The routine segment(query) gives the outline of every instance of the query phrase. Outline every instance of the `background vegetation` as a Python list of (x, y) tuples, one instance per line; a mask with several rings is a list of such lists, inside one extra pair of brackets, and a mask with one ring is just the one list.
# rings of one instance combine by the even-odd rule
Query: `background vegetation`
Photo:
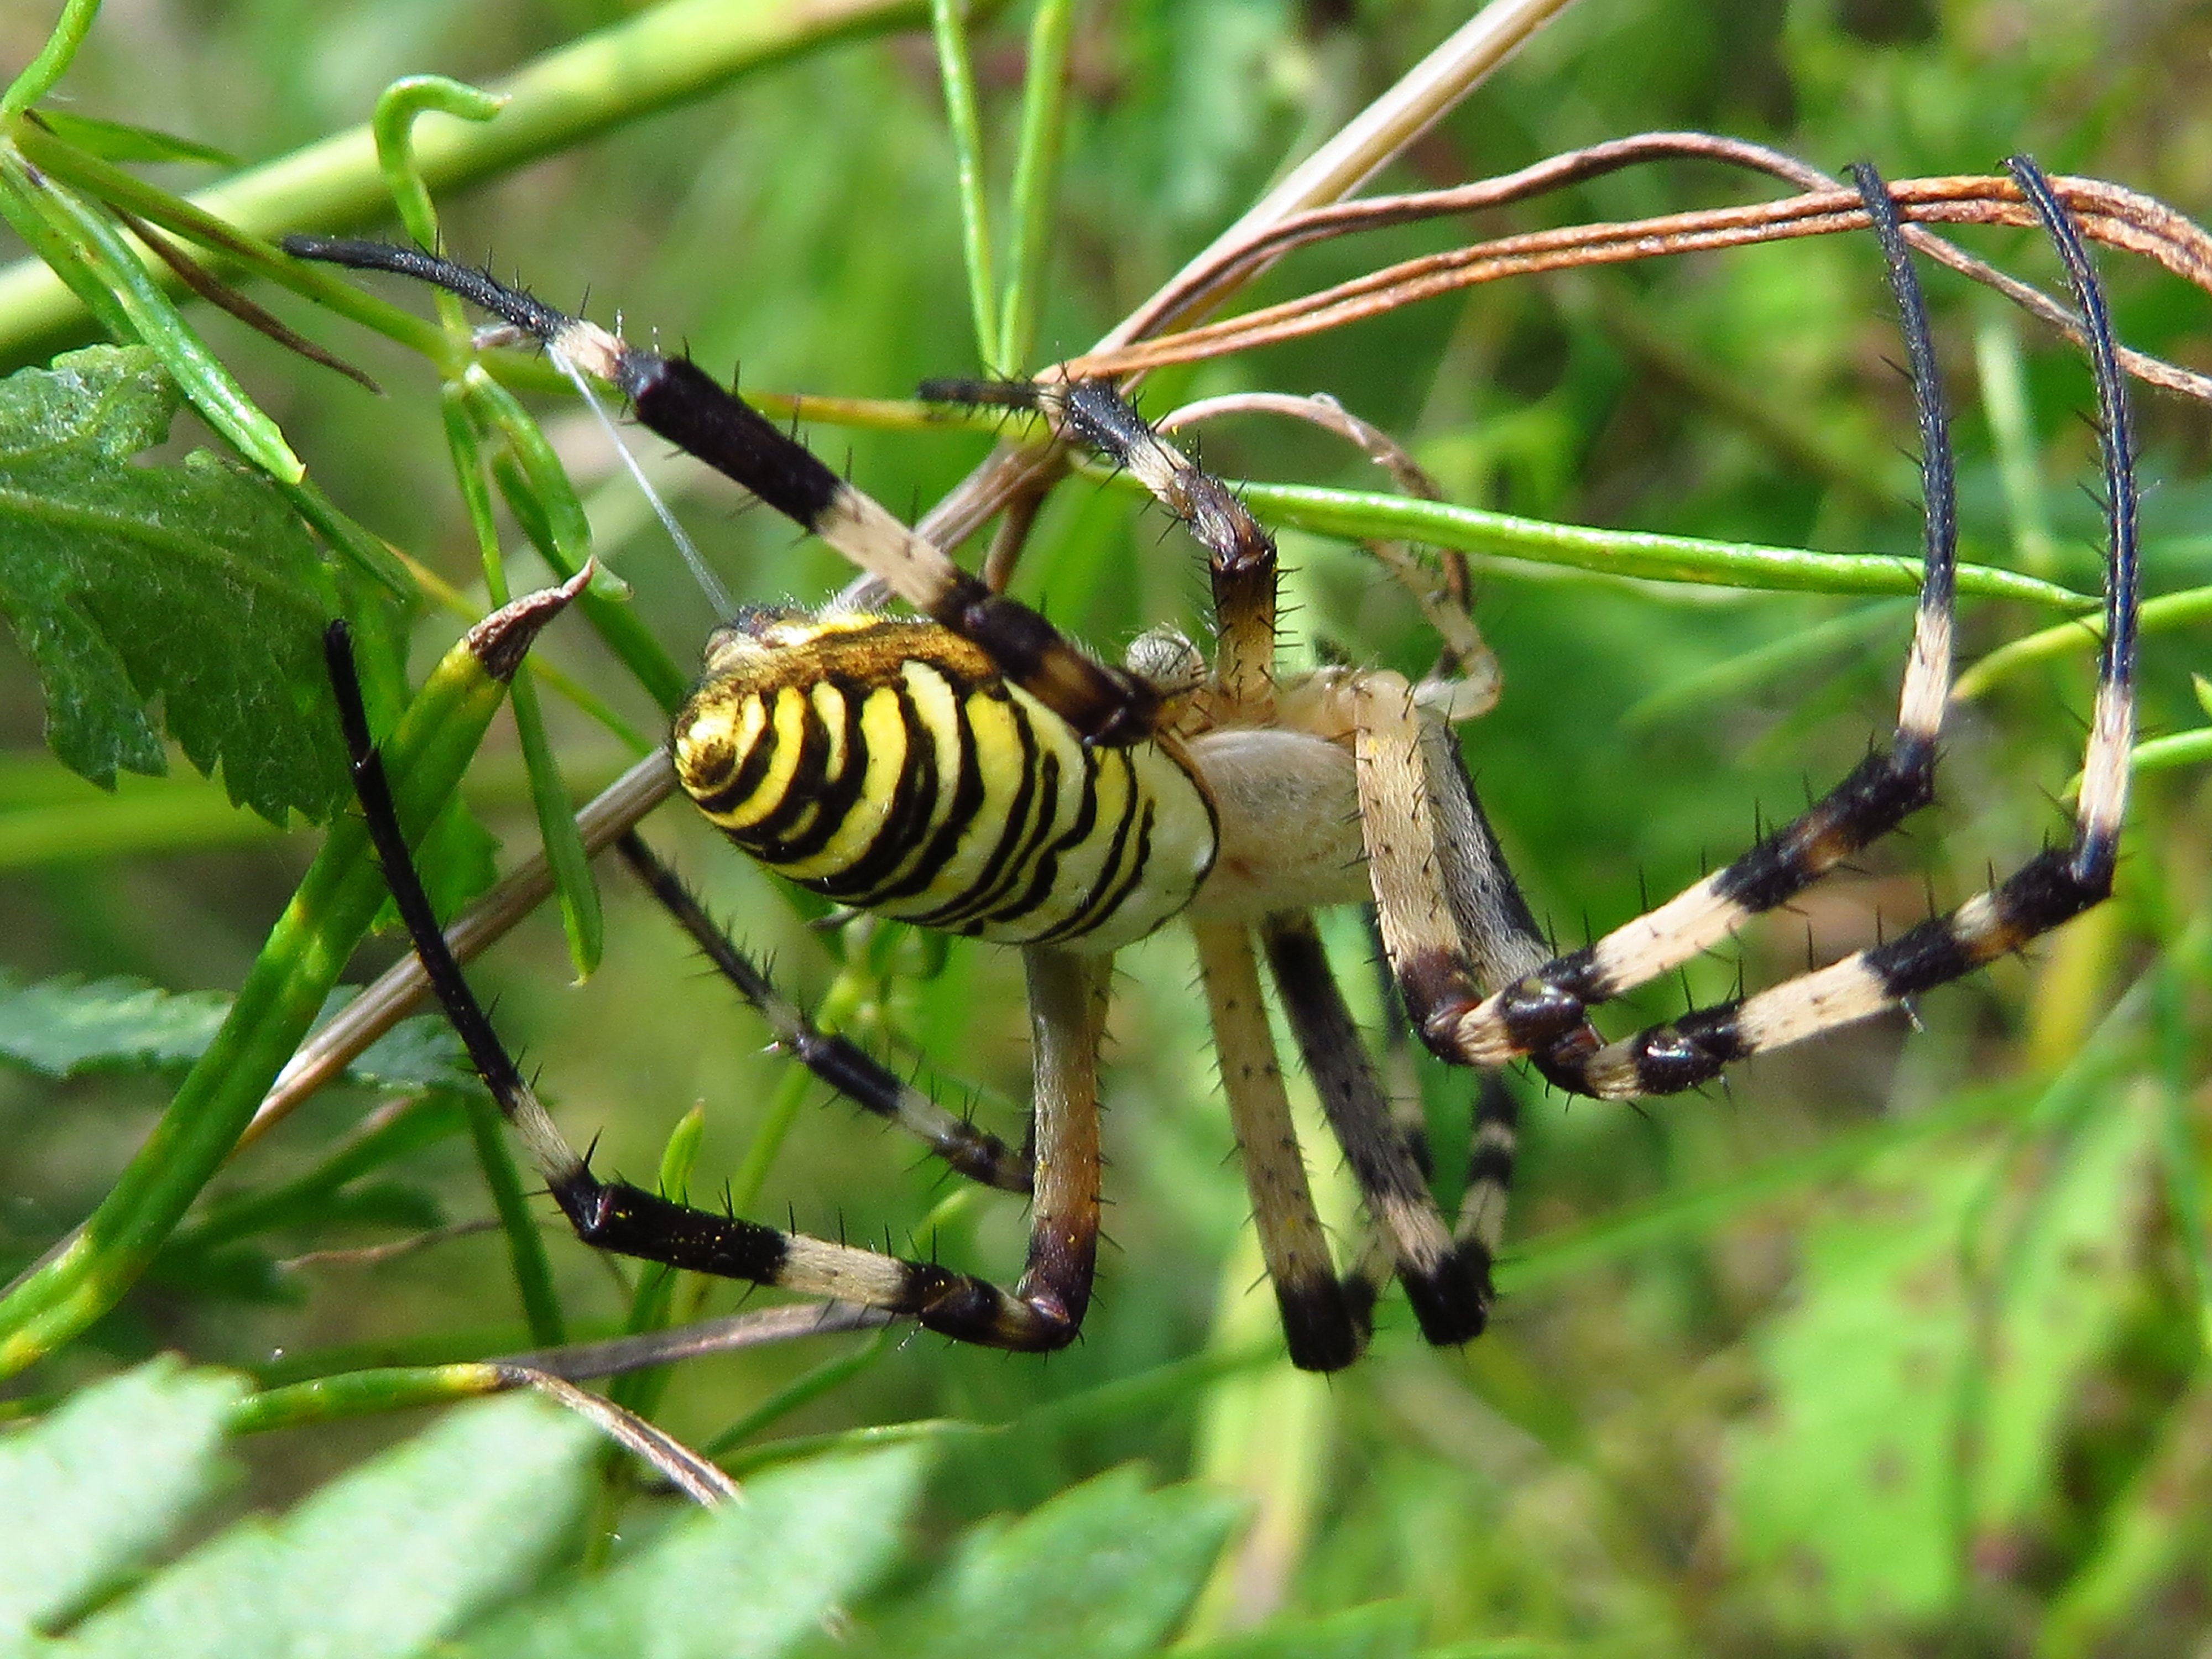
[[(2212, 804), (2201, 763), (2145, 773), (2129, 830), (2121, 894), (2024, 960), (1938, 994), (1917, 1011), (1744, 1067), (1729, 1088), (1637, 1110), (1553, 1097), (1513, 1078), (1526, 1152), (1492, 1334), (1462, 1353), (1425, 1349), (1387, 1301), (1372, 1354), (1331, 1382), (1282, 1360), (1192, 989), (1188, 943), (1171, 931), (1124, 956), (1110, 1033), (1111, 1246), (1079, 1346), (1048, 1361), (902, 1334), (799, 1342), (683, 1366), (635, 1399), (742, 1474), (777, 1466), (720, 1533), (518, 1406), (438, 1425), (367, 1485), (332, 1489), (174, 1604), (267, 1612), (270, 1651), (289, 1595), (428, 1609), (345, 1651), (412, 1652), (580, 1553), (617, 1565), (595, 1602), (555, 1589), (479, 1635), (482, 1650), (599, 1651), (624, 1615), (667, 1627), (667, 1651), (781, 1651), (821, 1638), (824, 1609), (884, 1652), (2177, 1653), (2212, 1633), (2212, 1279), (2200, 1194), (2212, 1110)], [(1154, 381), (1149, 407), (1239, 387), (1327, 392), (1413, 446), (1455, 501), (1565, 521), (1844, 552), (1917, 544), (1907, 394), (1870, 245), (1802, 243), (1481, 290), (1340, 334)], [(441, 196), (447, 241), (561, 303), (678, 342), (752, 387), (896, 399), (978, 367), (938, 64), (919, 8), (897, 29), (806, 46), (676, 106)], [(1387, 182), (1437, 185), (1498, 173), (1565, 148), (1659, 126), (1758, 137), (1829, 170), (1869, 157), (1893, 177), (1984, 170), (2033, 152), (2051, 170), (2106, 175), (2199, 215), (2212, 203), (2212, 15), (2201, 6), (2108, 0), (1583, 1), (1420, 143)], [(1516, 867), (1565, 938), (1669, 891), (1887, 730), (1910, 606), (1894, 599), (1637, 582), (1504, 560), (1483, 563), (1479, 614), (1506, 692), (1466, 749)], [(73, 1048), (126, 978), (167, 993), (234, 992), (307, 868), (319, 832), (279, 831), (180, 763), (111, 795), (46, 751), (47, 695), (25, 658), (0, 653), (0, 1261), (27, 1267), (97, 1204), (139, 1149), (212, 1005), (131, 1004)], [(509, 1240), (495, 1230), (363, 1252), (494, 1213), (454, 1096), (434, 1092), (365, 1154), (362, 1115), (394, 1097), (361, 1082), (328, 1091), (226, 1170), (106, 1317), (25, 1376), (24, 1414), (161, 1350), (244, 1372), (260, 1388), (528, 1348)], [(580, 988), (550, 908), (475, 972), (573, 1136), (599, 1136), (599, 1166), (649, 1179), (678, 1121), (703, 1105), (695, 1192), (734, 1185), (754, 1213), (896, 1244), (921, 1234), (951, 1261), (1009, 1273), (1025, 1218), (1018, 1204), (950, 1190), (903, 1143), (795, 1084), (646, 901), (609, 875), (604, 963)], [(1130, 0), (1077, 9), (1063, 178), (1036, 358), (1085, 347), (1456, 21), (1456, 8)], [(556, 4), (117, 5), (100, 20), (50, 108), (138, 122), (258, 161), (362, 121), (403, 75), (435, 70), (481, 82), (619, 22), (611, 0)], [(1687, 977), (1702, 1000), (1948, 905), (2064, 830), (2051, 799), (2079, 765), (2086, 647), (2017, 667), (1956, 709), (1942, 801), (1911, 835)], [(647, 825), (738, 933), (873, 1048), (1017, 1125), (1028, 1062), (1018, 963), (882, 932), (861, 944), (806, 929), (750, 866), (671, 811)], [(2093, 590), (2097, 518), (2086, 374), (2032, 324), (1948, 276), (1929, 277), (1961, 447), (1967, 557)], [(212, 1435), (250, 1407), (234, 1383), (149, 1372), (0, 1447), (0, 1508), (46, 1536), (70, 1496), (174, 1468), (146, 1515), (210, 1534), (239, 1510), (287, 1506), (373, 1449), (424, 1426), (411, 1414), (320, 1420), (227, 1443), (248, 1473), (195, 1510)], [(422, 358), (301, 303), (286, 320), (362, 364), (380, 399), (197, 307), (191, 316), (345, 513), (483, 601)], [(1079, 481), (1055, 496), (1017, 588), (1084, 638), (1110, 647), (1160, 620), (1201, 627), (1202, 569), (1186, 538), (1124, 495)], [(583, 416), (541, 399), (636, 615), (683, 664), (712, 618)], [(2204, 410), (2140, 393), (2154, 595), (2212, 585)], [(1286, 537), (1298, 653), (1317, 641), (1415, 670), (1432, 646), (1354, 548)], [(817, 601), (846, 579), (835, 556), (672, 469), (693, 532), (741, 598)], [(812, 429), (859, 483), (900, 509), (927, 505), (987, 452), (989, 435), (944, 428)], [(1504, 216), (1514, 224), (1626, 216), (1742, 198), (1743, 181), (1685, 169), (1642, 170)], [(2207, 299), (2159, 272), (2104, 258), (2127, 342), (2203, 365)], [(1231, 477), (1371, 487), (1358, 461), (1299, 429), (1218, 429), (1206, 459)], [(972, 43), (994, 202), (1003, 203), (1016, 127), (1027, 14), (980, 22)], [(552, 1286), (571, 1334), (605, 1333), (633, 1304), (629, 1270), (544, 1227)], [(2145, 643), (2146, 728), (2205, 725), (2191, 675), (2212, 672), (2201, 621)], [(513, 850), (532, 841), (515, 740), (502, 720), (463, 790), (473, 817)], [(658, 721), (652, 699), (583, 626), (546, 636), (544, 661), (591, 687), (634, 730)], [(1451, 244), (1456, 228), (1392, 233), (1302, 255), (1261, 298)], [(606, 724), (542, 700), (565, 776), (580, 797), (632, 758)], [(27, 1614), (65, 1620), (97, 1602), (161, 1530), (105, 1542)], [(2060, 617), (2021, 603), (1968, 602), (1967, 663)], [(82, 1626), (86, 1644), (131, 1650), (163, 1606), (142, 1593)], [(0, 302), (18, 361), (94, 337)], [(1425, 1070), (1420, 1086), (1449, 1147), (1464, 1135), (1465, 1079)], [(0, 62), (44, 40), (48, 7), (0, 7)], [(1353, 916), (1331, 942), (1371, 1024), (1381, 1024)], [(409, 636), (419, 684), (459, 619), (422, 610)], [(1973, 244), (2045, 283), (2048, 254), (2021, 234)], [(488, 849), (457, 830), (443, 843), (449, 890)], [(731, 1286), (678, 1287), (679, 1312), (737, 1301)], [(117, 1465), (39, 1464), (80, 1437)], [(357, 983), (397, 954), (388, 938), (361, 949)], [(148, 174), (179, 190), (210, 176), (171, 161)]]

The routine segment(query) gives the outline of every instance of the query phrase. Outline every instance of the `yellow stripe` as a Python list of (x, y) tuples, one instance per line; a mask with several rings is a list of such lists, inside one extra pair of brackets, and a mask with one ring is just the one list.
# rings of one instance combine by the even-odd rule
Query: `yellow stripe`
[(809, 694), (815, 713), (825, 728), (829, 739), (828, 755), (822, 770), (822, 782), (833, 784), (842, 777), (846, 763), (846, 700), (840, 686), (823, 681), (811, 687)]
[(806, 714), (804, 696), (795, 689), (787, 687), (776, 692), (773, 714), (776, 748), (762, 785), (746, 802), (714, 820), (731, 832), (739, 832), (760, 820), (781, 805), (793, 781), (801, 752), (801, 737)]
[(870, 692), (861, 705), (860, 726), (866, 757), (866, 781), (842, 822), (821, 851), (811, 857), (775, 867), (796, 882), (819, 879), (840, 874), (867, 850), (889, 813), (897, 781), (906, 760), (908, 733), (895, 692), (885, 687)]

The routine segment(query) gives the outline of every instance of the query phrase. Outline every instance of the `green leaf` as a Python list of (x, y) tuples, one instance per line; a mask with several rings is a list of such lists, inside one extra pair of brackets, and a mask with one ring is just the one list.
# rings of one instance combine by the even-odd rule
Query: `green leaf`
[(2148, 1091), (2097, 1088), (2070, 1123), (2021, 1148), (1982, 1136), (1951, 1136), (1899, 1148), (1875, 1166), (1804, 1239), (1802, 1297), (1758, 1341), (1769, 1406), (1731, 1434), (1729, 1507), (1742, 1557), (1776, 1571), (1776, 1603), (1786, 1625), (1835, 1632), (1941, 1619), (1964, 1589), (1960, 1571), (1969, 1554), (2045, 1519), (2069, 1450), (2064, 1431), (2088, 1375), (2122, 1334), (2158, 1146), (2157, 1103)]
[[(325, 691), (319, 637), (329, 611), (319, 561), (310, 539), (267, 482), (200, 450), (175, 467), (133, 465), (131, 456), (165, 438), (179, 397), (143, 349), (98, 347), (58, 358), (52, 370), (24, 369), (0, 384), (0, 602), (46, 690), (47, 741), (64, 763), (94, 782), (111, 787), (118, 768), (156, 775), (166, 769), (162, 728), (203, 775), (220, 769), (231, 799), (282, 824), (289, 811), (325, 821), (347, 796), (343, 761)], [(148, 710), (159, 699), (161, 726)]]
[(965, 1540), (956, 1560), (916, 1609), (881, 1631), (872, 1650), (903, 1659), (1108, 1659), (1152, 1651), (1180, 1626), (1244, 1509), (1232, 1496), (1193, 1484), (1147, 1492), (1137, 1469), (1123, 1467), (1071, 1489), (1011, 1525), (981, 1528)]
[(161, 1359), (83, 1391), (45, 1420), (0, 1442), (0, 1649), (7, 1649), (42, 1621), (69, 1612), (160, 1543), (177, 1522), (205, 1498), (220, 1470), (216, 1456), (228, 1416), (247, 1392), (243, 1378), (212, 1371), (183, 1372), (173, 1359)]
[(55, 136), (95, 156), (115, 162), (188, 162), (234, 167), (242, 164), (238, 157), (215, 147), (155, 129), (46, 108), (40, 110), (37, 117)]
[(2110, 1352), (2128, 1315), (2160, 1143), (2161, 1103), (2154, 1086), (2140, 1085), (2101, 1095), (2072, 1135), (2038, 1149), (2050, 1179), (2010, 1226), (2016, 1244), (2002, 1269), (2002, 1304), (1996, 1319), (1989, 1382), (1975, 1419), (1978, 1438), (1975, 1520), (1984, 1535), (2027, 1528), (2055, 1498), (2065, 1443), (2063, 1434), (2085, 1374)]
[(919, 1486), (923, 1460), (914, 1448), (901, 1448), (862, 1457), (823, 1459), (779, 1471), (747, 1484), (742, 1501), (678, 1521), (640, 1552), (605, 1575), (561, 1590), (501, 1620), (464, 1646), (469, 1655), (563, 1659), (760, 1659), (788, 1652), (819, 1631), (825, 1617), (869, 1584), (892, 1557)]
[(1951, 1490), (1958, 1447), (1959, 1383), (1970, 1342), (1958, 1267), (1962, 1222), (1986, 1181), (1987, 1139), (1962, 1152), (1957, 1141), (1905, 1147), (1875, 1166), (1804, 1237), (1802, 1299), (1758, 1340), (1768, 1407), (1729, 1436), (1728, 1504), (1741, 1558), (1775, 1574), (1773, 1603), (1784, 1628), (1848, 1630), (1936, 1618), (1951, 1606), (1960, 1589)]
[(528, 1396), (458, 1409), (429, 1431), (318, 1493), (273, 1523), (256, 1516), (240, 1523), (82, 1625), (72, 1653), (170, 1659), (271, 1659), (312, 1653), (365, 1659), (414, 1654), (530, 1582), (562, 1540), (579, 1510), (584, 1473), (597, 1438), (587, 1424)]
[(218, 992), (170, 993), (138, 981), (118, 977), (89, 982), (68, 975), (23, 987), (0, 975), (0, 1057), (56, 1079), (103, 1069), (152, 1070), (186, 1066), (205, 1049), (230, 1005), (231, 997)]
[[(69, 975), (22, 986), (0, 972), (0, 1058), (57, 1079), (98, 1070), (160, 1070), (188, 1066), (205, 1051), (234, 1002), (229, 994), (214, 992), (172, 993), (134, 979), (119, 977), (88, 981)], [(362, 1085), (394, 1090), (440, 1089), (474, 1092), (478, 1084), (449, 1024), (441, 1017), (422, 1016), (404, 1021), (361, 1054), (347, 1070), (349, 1079)], [(352, 998), (347, 988), (331, 995), (317, 1023), (325, 1023)]]

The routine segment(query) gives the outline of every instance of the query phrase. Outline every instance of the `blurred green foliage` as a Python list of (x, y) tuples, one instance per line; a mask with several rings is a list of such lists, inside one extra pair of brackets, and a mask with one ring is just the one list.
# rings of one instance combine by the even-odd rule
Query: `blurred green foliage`
[[(149, 1652), (131, 1620), (196, 1590), (281, 1581), (396, 1617), (349, 1651), (412, 1651), (469, 1626), (485, 1650), (627, 1651), (640, 1605), (726, 1647), (781, 1653), (844, 1607), (882, 1652), (2167, 1654), (2212, 1629), (2212, 1328), (2203, 1196), (2212, 1111), (2212, 798), (2201, 764), (2146, 774), (2132, 811), (2120, 893), (2022, 962), (1640, 1111), (1549, 1097), (1523, 1079), (1524, 1153), (1497, 1328), (1462, 1354), (1423, 1348), (1388, 1300), (1374, 1352), (1328, 1382), (1280, 1359), (1185, 944), (1173, 931), (1127, 953), (1109, 1042), (1109, 1233), (1099, 1300), (1079, 1347), (1046, 1361), (957, 1349), (929, 1336), (836, 1337), (680, 1367), (655, 1411), (672, 1431), (761, 1472), (752, 1504), (707, 1524), (635, 1492), (623, 1469), (516, 1407), (489, 1407), (328, 1488), (264, 1534), (228, 1531), (136, 1596), (103, 1599), (208, 1498), (213, 1430), (243, 1385), (149, 1372), (80, 1396), (36, 1428), (50, 1442), (88, 1411), (113, 1419), (78, 1509), (32, 1477), (32, 1442), (0, 1443), (0, 1510), (56, 1517), (38, 1605), (11, 1601), (0, 1550), (0, 1611)], [(1392, 432), (1456, 501), (1601, 527), (1909, 556), (1918, 541), (1898, 348), (1869, 243), (1819, 240), (1485, 289), (1325, 337), (1154, 378), (1147, 405), (1219, 391), (1323, 390)], [(682, 103), (440, 196), (446, 242), (561, 304), (619, 311), (750, 388), (903, 398), (919, 379), (979, 368), (955, 160), (923, 7), (901, 31), (809, 45)], [(2212, 18), (2202, 7), (2049, 0), (1582, 0), (1380, 181), (1437, 185), (1496, 173), (1562, 149), (1650, 128), (1707, 127), (1762, 139), (1831, 170), (1864, 156), (1892, 177), (1984, 171), (2014, 149), (2202, 211), (2212, 204)], [(1481, 568), (1479, 617), (1506, 677), (1466, 750), (1487, 806), (1540, 913), (1565, 938), (1603, 928), (1742, 845), (1887, 729), (1907, 615), (1893, 600), (1633, 581), (1500, 561)], [(55, 982), (100, 996), (67, 1062), (0, 1069), (0, 1265), (27, 1267), (99, 1203), (198, 1050), (146, 987), (233, 993), (313, 853), (180, 768), (111, 797), (43, 751), (46, 696), (27, 665), (0, 653), (0, 966), (9, 1011)], [(493, 1212), (449, 1079), (398, 1117), (369, 1116), (416, 1071), (330, 1090), (224, 1171), (113, 1311), (26, 1376), (26, 1413), (165, 1347), (270, 1387), (529, 1346), (501, 1235), (422, 1231)], [(795, 1083), (661, 917), (618, 878), (607, 883), (604, 961), (574, 986), (560, 926), (534, 917), (474, 970), (580, 1141), (599, 1135), (599, 1166), (642, 1179), (702, 1102), (691, 1190), (703, 1198), (773, 1155), (756, 1212), (1011, 1273), (1026, 1227), (1019, 1206), (949, 1189), (906, 1146)], [(1127, 0), (1079, 7), (1039, 356), (1085, 347), (1227, 223), (1285, 162), (1334, 131), (1457, 21), (1425, 4)], [(365, 121), (392, 81), (423, 70), (490, 82), (629, 13), (614, 2), (137, 6), (101, 19), (62, 82), (63, 110), (271, 158)], [(2049, 799), (2078, 766), (2088, 653), (2038, 659), (1957, 709), (1941, 800), (1912, 832), (1745, 939), (1739, 957), (1694, 964), (1699, 1000), (1825, 959), (1951, 902), (2063, 831)], [(1016, 1133), (1028, 1058), (1018, 964), (884, 928), (862, 939), (809, 930), (775, 890), (676, 812), (647, 827), (810, 1006), (834, 998), (845, 1030)], [(228, 318), (185, 313), (327, 500), (483, 605), (433, 371), (308, 303), (252, 290), (294, 327), (360, 362), (375, 398)], [(2088, 392), (2077, 360), (1990, 295), (1932, 274), (1960, 451), (1965, 557), (2081, 588), (2097, 579)], [(1186, 539), (1125, 495), (1063, 487), (1019, 572), (1018, 592), (1110, 650), (1146, 625), (1202, 628), (1203, 571)], [(680, 664), (712, 620), (586, 418), (547, 398), (547, 430), (629, 585), (633, 628)], [(1354, 548), (1285, 538), (1293, 657), (1316, 648), (1416, 671), (1434, 653), (1410, 605)], [(2142, 393), (2148, 592), (2212, 585), (2206, 412)], [(847, 568), (712, 482), (647, 457), (740, 599), (819, 602)], [(544, 698), (555, 753), (580, 795), (660, 721), (635, 641), (617, 656), (573, 618), (538, 657), (602, 701), (615, 725)], [(937, 499), (991, 441), (953, 426), (813, 429), (857, 482), (907, 511)], [(331, 1422), (229, 1443), (252, 1475), (187, 1535), (236, 1508), (290, 1504), (413, 1420)], [(1003, 234), (1019, 117), (1026, 8), (993, 15), (970, 41), (994, 222)], [(2107, 252), (2103, 264), (2127, 342), (2197, 365), (2212, 362), (2206, 295)], [(1206, 460), (1233, 477), (1369, 489), (1370, 469), (1328, 441), (1277, 422), (1211, 430)], [(1646, 168), (1497, 216), (1516, 228), (1742, 199), (1741, 179)], [(2202, 620), (2145, 641), (2143, 729), (2203, 727)], [(1261, 302), (1448, 245), (1463, 228), (1417, 227), (1310, 250), (1266, 278)], [(546, 1232), (559, 1306), (575, 1331), (616, 1328), (633, 1306), (631, 1273)], [(371, 638), (372, 688), (386, 725), (457, 631), (433, 615)], [(535, 838), (517, 745), (503, 722), (463, 792), (507, 842)], [(1969, 601), (1960, 623), (1968, 661), (2055, 618), (2012, 602)], [(187, 191), (206, 164), (81, 125), (63, 131)], [(1384, 1018), (1352, 916), (1328, 937), (1371, 1025)], [(1440, 1145), (1465, 1137), (1466, 1081), (1424, 1066)], [(2047, 286), (2047, 251), (2018, 233), (1960, 239)], [(48, 8), (0, 7), (0, 62), (31, 58)], [(368, 626), (387, 615), (359, 557), (327, 580)], [(94, 337), (90, 323), (11, 334), (26, 362)], [(595, 1588), (540, 1582), (575, 1549), (611, 1565)], [(732, 1287), (678, 1285), (678, 1316), (735, 1304)], [(530, 541), (501, 520), (518, 590), (542, 579)], [(1680, 1006), (1662, 987), (1610, 1017), (1611, 1030)], [(1344, 1180), (1310, 1138), (1325, 1201), (1348, 1216)], [(157, 450), (146, 489), (205, 468)], [(365, 979), (399, 947), (365, 946), (348, 978)], [(480, 884), (448, 840), (446, 889)]]

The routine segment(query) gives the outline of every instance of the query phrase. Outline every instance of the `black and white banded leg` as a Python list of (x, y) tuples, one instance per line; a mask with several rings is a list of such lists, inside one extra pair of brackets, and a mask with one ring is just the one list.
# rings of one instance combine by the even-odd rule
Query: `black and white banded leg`
[(915, 609), (986, 651), (1007, 678), (1034, 696), (1092, 743), (1121, 746), (1150, 736), (1158, 714), (1158, 696), (1144, 681), (1078, 650), (1036, 611), (985, 586), (872, 499), (849, 484), (800, 443), (689, 360), (631, 345), (614, 333), (548, 306), (533, 296), (419, 248), (356, 240), (295, 234), (282, 244), (295, 258), (404, 275), (445, 289), (541, 343), (574, 368), (620, 388), (642, 425), (739, 483), (771, 507), (828, 543)]
[(1326, 956), (1319, 933), (1309, 915), (1273, 917), (1261, 930), (1269, 966), (1305, 1066), (1359, 1190), (1370, 1222), (1389, 1243), (1391, 1260), (1426, 1340), (1436, 1346), (1456, 1346), (1481, 1334), (1491, 1300), (1491, 1241), (1456, 1236), (1436, 1205), (1417, 1147), (1398, 1123)]
[(1029, 1158), (999, 1138), (941, 1105), (926, 1091), (903, 1080), (848, 1037), (822, 1032), (711, 917), (683, 881), (658, 858), (634, 830), (620, 837), (616, 847), (639, 879), (740, 995), (761, 1014), (781, 1048), (832, 1089), (866, 1111), (913, 1135), (955, 1172), (987, 1186), (1022, 1194), (1030, 1192), (1032, 1174)]
[(1030, 1248), (1025, 1273), (1012, 1291), (939, 1266), (840, 1244), (684, 1205), (627, 1182), (600, 1181), (562, 1134), (499, 1039), (443, 939), (407, 846), (362, 701), (347, 627), (334, 623), (326, 637), (329, 666), (362, 810), (398, 908), (431, 985), (498, 1107), (515, 1129), (552, 1195), (581, 1242), (647, 1261), (878, 1309), (964, 1341), (1018, 1351), (1054, 1351), (1076, 1339), (1089, 1302), (1097, 1239), (1099, 1156), (1096, 1061), (1110, 957), (1083, 958), (1039, 947), (1024, 951), (1035, 1021), (1036, 1146)]
[(1584, 949), (1543, 963), (1485, 998), (1459, 955), (1383, 908), (1384, 931), (1418, 1030), (1443, 1058), (1486, 1067), (1529, 1056), (1553, 1079), (1574, 1091), (1615, 1098), (1675, 1092), (1709, 1081), (1730, 1062), (1878, 1014), (2009, 953), (2109, 896), (2124, 805), (2134, 721), (2134, 663), (2137, 593), (2136, 501), (2129, 413), (2104, 298), (2077, 231), (2033, 162), (2017, 157), (2007, 164), (2059, 252), (2081, 315), (2097, 390), (2108, 520), (2103, 642), (2078, 812), (2070, 845), (2048, 850), (1992, 889), (1886, 943), (1748, 998), (1711, 1006), (1606, 1047), (1590, 1040), (1586, 1011), (1679, 965), (1805, 889), (1930, 799), (1936, 747), (1949, 683), (1955, 534), (1949, 449), (1924, 308), (1889, 195), (1869, 167), (1852, 170), (1883, 248), (1905, 333), (1921, 430), (1926, 522), (1923, 584), (1895, 739), (1814, 806), (1723, 869)]

